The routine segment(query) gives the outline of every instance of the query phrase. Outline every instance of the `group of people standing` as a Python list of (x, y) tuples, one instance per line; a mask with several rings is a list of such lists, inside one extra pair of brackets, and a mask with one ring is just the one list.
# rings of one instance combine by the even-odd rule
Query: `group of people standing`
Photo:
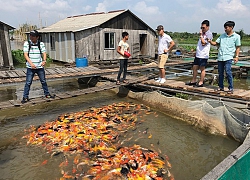
[[(199, 34), (200, 35), (193, 64), (193, 79), (185, 84), (188, 85), (198, 87), (204, 87), (205, 69), (209, 57), (210, 45), (218, 46), (218, 58), (219, 88), (215, 91), (224, 91), (224, 71), (226, 72), (228, 83), (229, 84), (227, 93), (233, 93), (233, 78), (231, 68), (233, 62), (237, 64), (239, 56), (241, 43), (240, 36), (233, 31), (235, 24), (233, 21), (227, 21), (224, 25), (225, 33), (221, 34), (217, 40), (213, 41), (213, 36), (209, 28), (211, 23), (207, 20), (204, 20), (201, 24), (201, 28)], [(22, 102), (25, 103), (29, 101), (29, 93), (33, 78), (35, 74), (38, 74), (46, 98), (54, 98), (54, 96), (50, 94), (46, 83), (44, 67), (47, 58), (44, 43), (39, 41), (39, 34), (36, 30), (30, 31), (30, 40), (24, 43), (24, 56), (26, 60), (27, 72), (26, 80)], [(170, 36), (165, 33), (163, 25), (159, 25), (156, 29), (158, 33), (158, 58), (159, 78), (155, 81), (162, 84), (166, 82), (164, 65), (167, 61), (169, 52), (171, 52), (175, 45), (175, 43)], [(122, 40), (118, 43), (117, 51), (119, 55), (120, 65), (116, 84), (120, 85), (121, 82), (128, 83), (126, 79), (128, 60), (130, 53), (129, 45), (127, 41), (130, 35), (126, 32), (122, 32)], [(198, 82), (197, 80), (198, 70), (202, 71)], [(123, 77), (121, 80), (121, 75), (123, 72)]]
[[(203, 87), (206, 73), (205, 70), (209, 57), (210, 47), (212, 45), (218, 47), (218, 67), (219, 79), (218, 88), (214, 91), (224, 91), (224, 70), (226, 73), (227, 79), (229, 84), (227, 93), (232, 94), (234, 90), (233, 85), (233, 77), (231, 67), (233, 63), (237, 63), (239, 57), (241, 42), (239, 35), (233, 31), (235, 24), (233, 21), (227, 21), (224, 26), (225, 33), (221, 34), (217, 40), (213, 42), (213, 35), (209, 28), (210, 28), (210, 22), (207, 20), (203, 20), (201, 24), (197, 46), (193, 64), (193, 76), (191, 81), (187, 82), (186, 81), (186, 85), (197, 87)], [(159, 76), (156, 81), (156, 82), (161, 84), (165, 83), (166, 79), (165, 70), (165, 64), (167, 61), (169, 52), (171, 52), (175, 45), (175, 43), (170, 36), (165, 33), (163, 25), (159, 25), (156, 29), (158, 33), (158, 60)], [(117, 84), (120, 85), (120, 76), (123, 71), (123, 82), (127, 83), (126, 78), (128, 57), (125, 53), (127, 50), (129, 53), (129, 46), (127, 42), (128, 38), (128, 33), (124, 32), (122, 35), (123, 38), (120, 42), (118, 46), (117, 51), (120, 55), (120, 69), (117, 78)], [(200, 77), (198, 81), (197, 80), (198, 70), (200, 70)]]
[[(193, 76), (191, 81), (185, 84), (196, 87), (203, 87), (204, 83), (205, 73), (205, 69), (207, 62), (209, 58), (210, 46), (212, 45), (218, 47), (218, 62), (219, 84), (218, 82), (219, 87), (215, 90), (219, 92), (224, 90), (224, 70), (226, 73), (227, 79), (229, 84), (227, 93), (232, 94), (234, 90), (233, 85), (233, 79), (231, 67), (233, 62), (236, 63), (238, 62), (240, 50), (241, 42), (239, 35), (233, 31), (235, 24), (233, 21), (227, 21), (224, 26), (225, 33), (221, 34), (217, 40), (213, 42), (213, 36), (210, 30), (209, 31), (210, 23), (208, 20), (204, 20), (201, 24), (201, 28), (199, 34), (200, 36), (197, 45), (196, 52), (193, 64)], [(168, 52), (170, 52), (175, 44), (171, 38), (171, 37), (164, 33), (162, 25), (159, 25), (156, 30), (157, 30), (159, 35), (158, 58), (159, 77), (155, 82), (164, 83), (165, 81), (165, 75), (164, 64), (165, 64)], [(199, 81), (197, 79), (198, 69), (201, 73)]]

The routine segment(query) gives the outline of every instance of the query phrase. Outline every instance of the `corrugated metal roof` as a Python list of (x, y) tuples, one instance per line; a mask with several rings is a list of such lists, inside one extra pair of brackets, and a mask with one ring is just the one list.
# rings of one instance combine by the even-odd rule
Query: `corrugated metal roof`
[(1, 21), (0, 22), (0, 23), (6, 25), (9, 29), (10, 30), (15, 29), (15, 28)]
[(42, 33), (51, 32), (75, 32), (87, 29), (98, 26), (111, 19), (123, 13), (128, 10), (121, 10), (117, 11), (112, 11), (105, 13), (104, 12), (98, 13), (84, 14), (86, 15), (71, 16), (56, 23), (43, 29), (42, 29), (38, 31)]

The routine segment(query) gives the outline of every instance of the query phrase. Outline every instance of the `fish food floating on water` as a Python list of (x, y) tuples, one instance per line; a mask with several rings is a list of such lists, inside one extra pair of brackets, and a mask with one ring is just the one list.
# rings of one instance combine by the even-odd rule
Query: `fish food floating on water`
[[(130, 130), (135, 131), (137, 125), (143, 122), (142, 117), (149, 115), (152, 112), (149, 107), (142, 104), (136, 104), (123, 102), (116, 103), (98, 108), (94, 107), (84, 111), (60, 115), (55, 121), (50, 122), (46, 122), (38, 127), (33, 126), (27, 130), (28, 134), (23, 137), (27, 139), (27, 144), (43, 147), (50, 155), (52, 159), (62, 155), (64, 156), (64, 161), (59, 166), (62, 176), (59, 180), (72, 179), (91, 179), (95, 180), (100, 179), (106, 180), (117, 179), (141, 180), (152, 179), (158, 180), (165, 179), (169, 179), (174, 180), (173, 176), (170, 172), (171, 165), (167, 158), (163, 158), (155, 151), (136, 145), (128, 147), (124, 146), (124, 141), (130, 141), (132, 137), (124, 139), (124, 134)], [(146, 138), (151, 138), (152, 134), (143, 133)], [(148, 132), (148, 128), (144, 131)], [(73, 170), (68, 169), (73, 167)]]

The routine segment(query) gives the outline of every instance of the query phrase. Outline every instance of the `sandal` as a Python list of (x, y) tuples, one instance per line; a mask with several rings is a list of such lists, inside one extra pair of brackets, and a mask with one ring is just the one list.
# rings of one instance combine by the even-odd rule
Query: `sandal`
[(197, 82), (193, 82), (189, 81), (191, 82), (186, 82), (185, 85), (187, 85), (192, 86), (197, 84)]
[(125, 80), (123, 80), (123, 84), (124, 83), (128, 84), (129, 82)]
[(199, 85), (198, 83), (193, 86), (194, 87), (203, 87), (205, 85), (201, 84)]
[(120, 85), (120, 81), (118, 81), (117, 80), (116, 85)]
[(214, 90), (216, 92), (223, 92), (225, 90), (220, 88), (219, 88)]

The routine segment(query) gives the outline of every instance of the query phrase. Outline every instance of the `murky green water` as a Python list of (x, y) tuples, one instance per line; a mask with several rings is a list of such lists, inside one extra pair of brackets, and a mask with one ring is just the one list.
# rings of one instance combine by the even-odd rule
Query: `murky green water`
[[(80, 84), (78, 83), (78, 79), (76, 78), (71, 78), (69, 79), (62, 79), (55, 81), (47, 81), (48, 87), (51, 94), (56, 94), (71, 91), (82, 89), (86, 89), (86, 85)], [(15, 100), (21, 100), (23, 96), (23, 91), (25, 82), (17, 84), (10, 86), (4, 86), (0, 87), (0, 102), (2, 101)], [(34, 81), (31, 86), (30, 91), (29, 97), (32, 98), (34, 98), (44, 96), (44, 94), (40, 81), (38, 80), (39, 81)]]
[[(63, 156), (55, 156), (52, 158), (44, 149), (26, 145), (26, 140), (21, 138), (26, 133), (23, 131), (31, 125), (40, 125), (47, 121), (55, 120), (59, 115), (68, 112), (75, 112), (87, 109), (91, 107), (100, 107), (117, 102), (126, 102), (141, 103), (127, 98), (120, 98), (109, 91), (99, 93), (95, 93), (74, 98), (46, 103), (40, 105), (23, 107), (0, 111), (0, 169), (1, 179), (25, 180), (30, 179), (59, 179), (61, 176), (59, 165), (63, 160)], [(125, 142), (123, 146), (128, 145), (138, 144), (143, 147), (151, 149), (160, 153), (160, 154), (169, 156), (172, 167), (171, 171), (174, 175), (176, 180), (194, 180), (202, 177), (239, 146), (239, 143), (231, 139), (224, 137), (206, 134), (183, 122), (172, 118), (163, 113), (153, 109), (154, 113), (148, 116), (142, 124), (138, 125), (137, 129), (129, 134), (126, 134), (126, 138), (132, 137), (129, 142)], [(147, 134), (141, 137), (141, 132), (147, 130)], [(44, 160), (48, 160), (48, 164), (41, 165)], [(152, 138), (147, 137), (152, 133)]]

